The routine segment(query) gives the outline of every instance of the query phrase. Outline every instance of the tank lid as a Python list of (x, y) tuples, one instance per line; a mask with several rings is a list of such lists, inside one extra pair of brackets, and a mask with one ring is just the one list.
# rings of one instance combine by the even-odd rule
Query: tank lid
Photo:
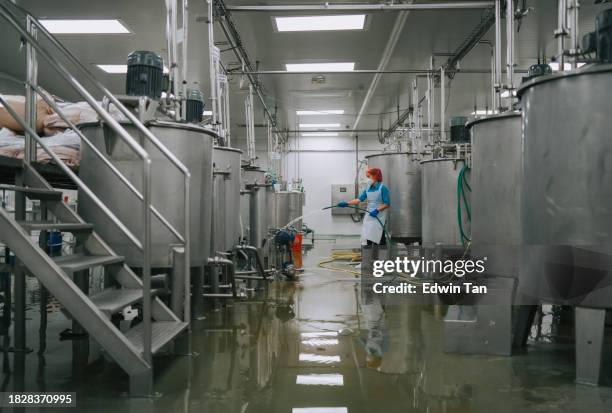
[(416, 152), (383, 152), (383, 153), (367, 155), (365, 157), (366, 159), (372, 157), (382, 156), (397, 155), (418, 155), (418, 153)]
[(163, 59), (157, 53), (150, 51), (134, 51), (128, 55), (127, 62), (127, 66), (142, 65), (149, 66), (164, 70), (163, 69)]
[(219, 150), (235, 152), (242, 154), (244, 152), (241, 150), (236, 148), (220, 146), (214, 146), (213, 150)]
[(490, 116), (479, 118), (471, 121), (466, 124), (466, 126), (468, 129), (476, 124), (491, 121), (509, 118), (518, 117), (522, 116), (520, 111), (510, 111), (512, 112), (507, 112), (499, 114), (495, 114)]
[(587, 65), (569, 72), (558, 72), (548, 75), (540, 76), (525, 82), (517, 89), (517, 97), (520, 99), (523, 93), (528, 89), (536, 85), (547, 82), (554, 81), (560, 79), (584, 75), (591, 74), (597, 74), (612, 71), (612, 63), (607, 64), (601, 64)]

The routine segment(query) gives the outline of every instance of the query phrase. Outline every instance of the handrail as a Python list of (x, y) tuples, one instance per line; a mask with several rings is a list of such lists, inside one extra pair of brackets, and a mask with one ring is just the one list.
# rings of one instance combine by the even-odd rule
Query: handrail
[[(96, 78), (73, 54), (50, 33), (47, 30), (41, 23), (26, 10), (10, 1), (9, 3), (14, 7), (31, 18), (32, 22), (51, 42), (55, 46), (86, 76), (89, 81), (105, 94), (108, 98), (154, 145), (184, 176), (184, 210), (185, 218), (184, 222), (185, 262), (185, 295), (184, 320), (187, 321), (191, 318), (190, 305), (190, 267), (190, 189), (189, 191), (191, 175), (189, 170), (164, 146), (139, 120), (135, 115), (131, 112), (100, 82)], [(29, 33), (24, 33), (27, 34), (26, 39), (31, 42)], [(101, 115), (106, 122), (107, 118)], [(96, 107), (93, 108), (100, 114)]]
[(58, 165), (58, 167), (76, 183), (79, 188), (83, 189), (110, 218), (114, 220), (116, 224), (132, 242), (136, 245), (139, 250), (143, 251), (143, 245), (138, 239), (87, 186), (54, 152), (50, 149), (38, 135), (14, 110), (5, 100), (0, 94), (0, 102), (10, 114), (25, 131), (32, 135), (37, 142)]
[[(143, 168), (143, 239), (142, 243), (130, 232), (116, 216), (99, 199), (87, 185), (51, 151), (33, 129), (22, 120), (2, 99), (8, 111), (22, 127), (32, 139), (36, 140), (58, 165), (102, 210), (118, 227), (122, 228), (132, 243), (141, 249), (143, 253), (143, 269), (142, 273), (143, 293), (143, 356), (148, 363), (152, 363), (152, 359), (151, 278), (151, 160), (148, 154), (114, 118), (111, 114), (103, 109), (94, 98), (58, 60), (47, 51), (29, 31), (31, 24), (42, 27), (36, 19), (26, 12), (27, 30), (22, 27), (17, 17), (5, 5), (9, 4), (23, 10), (11, 2), (0, 4), (0, 13), (19, 33), (24, 41), (44, 57), (47, 61), (93, 108), (142, 160)], [(52, 42), (58, 42), (47, 31), (43, 31)], [(26, 66), (30, 67), (32, 63), (29, 59)], [(27, 91), (32, 90), (29, 81)]]
[[(42, 98), (79, 137), (84, 142), (85, 142), (92, 151), (115, 175), (140, 201), (144, 200), (142, 195), (138, 190), (100, 151), (80, 130), (62, 111), (52, 98), (47, 95), (43, 89), (36, 85), (30, 84), (30, 85)], [(150, 207), (153, 213), (173, 234), (179, 241), (184, 243), (184, 238), (152, 204)], [(27, 81), (25, 85), (29, 85)]]

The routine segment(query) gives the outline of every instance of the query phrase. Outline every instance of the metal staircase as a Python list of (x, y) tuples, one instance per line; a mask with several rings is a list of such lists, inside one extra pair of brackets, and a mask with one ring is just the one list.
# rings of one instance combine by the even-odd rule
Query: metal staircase
[[(59, 60), (53, 54), (62, 55), (78, 69), (138, 130), (141, 136), (151, 141), (185, 176), (185, 209), (189, 204), (189, 172), (126, 107), (113, 95), (31, 15), (8, 0), (0, 0), (0, 20), (4, 19), (18, 32), (26, 46), (26, 115), (24, 120), (0, 97), (0, 102), (26, 132), (26, 151), (22, 168), (16, 175), (16, 185), (0, 185), (0, 189), (14, 191), (16, 202), (15, 215), (0, 207), (0, 241), (14, 253), (18, 261), (15, 267), (16, 347), (19, 340), (25, 348), (25, 330), (17, 325), (18, 309), (25, 295), (25, 270), (37, 277), (44, 286), (63, 306), (80, 326), (89, 333), (124, 370), (130, 377), (130, 394), (141, 396), (151, 395), (153, 391), (153, 356), (188, 330), (190, 317), (189, 236), (189, 214), (185, 217), (184, 228), (177, 229), (169, 225), (151, 203), (151, 158), (137, 139), (130, 135)], [(35, 131), (37, 95), (44, 99), (82, 139), (82, 145), (92, 145), (48, 96), (44, 95), (37, 83), (38, 56), (42, 56), (51, 67), (87, 101), (109, 128), (115, 131), (139, 157), (142, 163), (142, 193), (110, 163), (105, 163), (138, 198), (141, 202), (133, 207), (142, 209), (143, 234), (134, 235), (78, 176), (49, 148)], [(118, 231), (122, 231), (143, 256), (142, 275), (138, 276), (124, 262), (124, 257), (112, 250), (96, 232), (95, 225), (86, 222), (62, 200), (62, 193), (56, 190), (33, 168), (37, 146), (46, 151), (61, 170), (107, 215)], [(183, 315), (176, 314), (165, 305), (151, 288), (151, 214), (156, 214), (176, 237), (177, 242), (172, 248), (183, 247), (185, 285), (182, 291), (173, 291), (173, 294), (183, 294)], [(74, 234), (76, 244), (72, 254), (51, 258), (31, 236), (31, 231), (42, 231), (41, 239), (48, 230)], [(106, 290), (89, 297), (74, 280), (96, 267), (104, 268)], [(112, 322), (112, 316), (133, 305), (140, 306), (142, 321), (125, 332)], [(40, 201), (42, 219), (38, 221), (26, 221), (25, 198)], [(41, 33), (54, 48), (52, 53), (36, 39)], [(20, 317), (25, 324), (25, 304)]]

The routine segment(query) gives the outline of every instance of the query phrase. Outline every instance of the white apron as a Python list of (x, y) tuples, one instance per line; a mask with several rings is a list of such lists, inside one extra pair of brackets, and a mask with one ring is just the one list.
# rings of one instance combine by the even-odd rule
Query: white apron
[(366, 213), (363, 220), (361, 238), (361, 245), (367, 245), (368, 240), (373, 242), (379, 244), (382, 238), (383, 232), (383, 227), (380, 222), (384, 225), (386, 222), (387, 210), (378, 213), (378, 219), (369, 215), (369, 212), (374, 208), (378, 208), (383, 204), (382, 199), (382, 182), (376, 191), (372, 191), (366, 190), (367, 200), (367, 208), (368, 213)]

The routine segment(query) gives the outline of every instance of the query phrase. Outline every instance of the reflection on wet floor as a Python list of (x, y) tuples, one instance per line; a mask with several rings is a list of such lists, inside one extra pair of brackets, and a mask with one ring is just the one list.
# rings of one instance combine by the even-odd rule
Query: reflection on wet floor
[[(355, 246), (356, 240), (337, 241), (321, 242), (304, 258), (305, 272), (297, 282), (277, 281), (255, 297), (234, 303), (193, 324), (191, 355), (163, 356), (156, 361), (156, 389), (161, 396), (149, 399), (130, 399), (121, 394), (127, 387), (127, 376), (116, 366), (107, 360), (96, 344), (84, 338), (60, 341), (60, 333), (72, 325), (53, 298), (41, 306), (41, 291), (36, 279), (28, 279), (28, 345), (33, 351), (28, 354), (9, 352), (8, 320), (0, 314), (3, 354), (1, 391), (76, 391), (79, 412), (206, 412), (217, 413), (279, 412), (296, 413), (419, 412), (612, 412), (612, 388), (574, 385), (573, 345), (568, 312), (558, 307), (544, 307), (533, 330), (527, 353), (511, 357), (457, 355), (444, 353), (443, 330), (444, 307), (384, 302), (380, 296), (364, 294), (353, 275), (317, 268), (316, 264), (329, 255), (332, 248)], [(41, 314), (45, 314), (47, 325), (41, 325)]]

